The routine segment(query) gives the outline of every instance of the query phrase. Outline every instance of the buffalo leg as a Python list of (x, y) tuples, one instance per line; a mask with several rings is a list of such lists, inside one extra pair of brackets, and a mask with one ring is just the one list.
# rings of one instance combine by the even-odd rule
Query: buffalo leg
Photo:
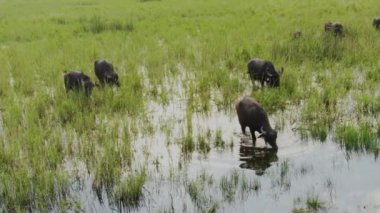
[(252, 136), (252, 139), (253, 147), (255, 147), (256, 140), (255, 131), (254, 129), (250, 127), (250, 131)]
[(246, 126), (241, 125), (241, 129), (243, 134), (246, 135), (245, 128), (246, 130)]

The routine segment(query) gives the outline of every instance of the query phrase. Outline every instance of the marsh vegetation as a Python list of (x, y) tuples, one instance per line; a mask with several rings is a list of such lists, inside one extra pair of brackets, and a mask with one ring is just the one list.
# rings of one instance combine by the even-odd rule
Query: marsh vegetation
[[(379, 210), (379, 171), (378, 153), (380, 149), (380, 63), (379, 58), (380, 32), (372, 26), (373, 17), (379, 16), (380, 6), (376, 0), (350, 1), (271, 1), (261, 2), (242, 0), (176, 1), (172, 0), (150, 1), (127, 0), (91, 1), (82, 0), (52, 1), (0, 0), (0, 123), (0, 209), (10, 211), (40, 210), (77, 211), (136, 211), (173, 212), (259, 210), (298, 212), (326, 210), (353, 211), (360, 209)], [(258, 151), (245, 146), (250, 137), (242, 135), (234, 108), (234, 102), (244, 95), (252, 96), (259, 101), (268, 112), (271, 123), (278, 131), (278, 153)], [(73, 70), (82, 71), (95, 80), (93, 68), (94, 61), (101, 58), (112, 61), (119, 75), (121, 87), (94, 88), (91, 96), (73, 92), (66, 93), (63, 82), (64, 71)], [(273, 61), (276, 67), (284, 67), (280, 88), (271, 88), (252, 84), (247, 71), (247, 61), (255, 56)], [(338, 37), (324, 32), (323, 23), (337, 20), (344, 25), (343, 36)], [(291, 36), (295, 30), (303, 31), (296, 40)], [(264, 146), (264, 141), (258, 139), (258, 146)]]

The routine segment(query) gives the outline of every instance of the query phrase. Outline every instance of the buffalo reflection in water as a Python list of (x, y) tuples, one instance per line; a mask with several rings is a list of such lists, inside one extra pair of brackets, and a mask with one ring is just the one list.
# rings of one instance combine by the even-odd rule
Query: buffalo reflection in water
[(270, 167), (272, 163), (278, 161), (277, 152), (277, 150), (275, 150), (267, 148), (261, 148), (249, 146), (242, 144), (240, 146), (240, 161), (245, 161), (238, 166), (241, 168), (247, 169), (251, 169), (256, 171), (256, 175), (260, 175), (259, 176), (263, 175), (265, 170)]

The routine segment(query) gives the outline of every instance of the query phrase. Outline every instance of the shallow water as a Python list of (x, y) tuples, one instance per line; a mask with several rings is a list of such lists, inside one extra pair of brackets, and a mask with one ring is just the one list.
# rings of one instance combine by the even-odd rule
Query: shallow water
[[(348, 153), (328, 136), (325, 142), (301, 138), (297, 131), (300, 119), (296, 107), (289, 107), (286, 111), (274, 113), (270, 117), (270, 124), (278, 130), (277, 144), (279, 148), (277, 152), (270, 152), (261, 138), (256, 141), (257, 150), (252, 148), (250, 135), (242, 135), (233, 104), (225, 110), (219, 110), (213, 103), (208, 113), (192, 113), (191, 128), (188, 128), (186, 110), (185, 91), (181, 79), (173, 80), (167, 78), (164, 85), (171, 85), (170, 100), (168, 104), (159, 104), (153, 100), (147, 103), (147, 115), (152, 125), (153, 134), (141, 134), (133, 139), (134, 160), (131, 171), (145, 167), (148, 174), (143, 189), (143, 197), (138, 207), (121, 207), (108, 200), (106, 193), (102, 192), (103, 203), (100, 203), (91, 187), (93, 177), (89, 174), (82, 174), (83, 183), (73, 187), (71, 194), (78, 198), (82, 210), (94, 212), (112, 212), (117, 210), (137, 212), (203, 212), (215, 209), (219, 212), (290, 212), (295, 209), (305, 209), (308, 197), (316, 199), (323, 205), (323, 212), (380, 212), (380, 165), (374, 154), (356, 153)], [(183, 152), (181, 148), (183, 141), (190, 133), (194, 143), (194, 151)], [(204, 153), (198, 147), (200, 137), (210, 145), (210, 151)], [(191, 184), (197, 186), (196, 196), (188, 189)], [(74, 168), (79, 166), (68, 165), (67, 168)], [(217, 137), (223, 139), (216, 144)], [(233, 184), (233, 177), (238, 181)], [(87, 169), (83, 168), (77, 170), (84, 171)], [(143, 83), (149, 86), (149, 81)]]
[[(185, 106), (178, 103), (174, 106), (170, 104), (165, 107), (155, 106), (151, 116), (161, 117), (161, 123), (173, 123), (171, 134), (165, 134), (159, 131), (151, 136), (140, 139), (135, 144), (137, 154), (140, 146), (146, 146), (150, 153), (149, 158), (145, 158), (151, 167), (149, 177), (145, 185), (144, 199), (140, 207), (131, 211), (146, 212), (187, 212), (206, 211), (216, 205), (217, 211), (228, 212), (234, 211), (241, 212), (289, 212), (296, 208), (305, 208), (307, 198), (317, 198), (322, 204), (326, 212), (380, 212), (380, 165), (373, 154), (357, 153), (348, 153), (329, 137), (323, 142), (302, 139), (288, 121), (279, 132), (277, 141), (279, 148), (277, 153), (270, 152), (263, 149), (250, 149), (250, 136), (242, 135), (235, 113), (215, 110), (207, 115), (194, 114), (192, 119), (193, 137), (197, 141), (197, 136), (211, 132), (211, 136), (207, 140), (213, 141), (215, 132), (220, 131), (225, 144), (224, 148), (216, 147), (211, 142), (211, 150), (207, 155), (195, 151), (189, 154), (182, 153), (179, 144), (180, 139), (185, 136), (186, 123)], [(235, 173), (239, 174), (240, 179), (232, 198), (226, 199), (221, 188), (221, 179), (229, 177)], [(200, 195), (201, 199), (195, 200), (189, 195), (188, 184), (195, 181), (200, 184)], [(259, 189), (251, 188), (247, 190), (239, 186), (242, 181), (242, 176), (250, 182), (258, 181), (260, 185)], [(199, 180), (202, 175), (210, 178), (212, 183), (202, 184)], [(285, 120), (293, 112), (282, 112), (274, 116), (283, 116)], [(262, 148), (266, 145), (262, 139), (257, 139), (257, 146)], [(272, 127), (275, 123), (274, 117), (270, 117)], [(287, 167), (285, 174), (282, 170), (286, 163)]]
[[(142, 212), (201, 212), (211, 208), (215, 203), (218, 212), (289, 212), (296, 208), (304, 208), (308, 197), (317, 197), (327, 212), (380, 212), (380, 165), (373, 154), (348, 153), (329, 138), (323, 143), (316, 141), (304, 141), (286, 125), (283, 130), (279, 132), (278, 141), (279, 151), (275, 153), (263, 149), (253, 150), (249, 147), (250, 137), (242, 135), (236, 118), (232, 115), (228, 116), (222, 112), (216, 112), (207, 117), (194, 116), (193, 121), (196, 131), (208, 129), (212, 132), (222, 130), (222, 137), (228, 144), (231, 140), (233, 145), (228, 145), (224, 148), (217, 148), (213, 146), (208, 154), (203, 154), (196, 151), (188, 155), (183, 154), (176, 139), (182, 138), (173, 134), (182, 132), (179, 124), (169, 136), (159, 131), (148, 137), (143, 137), (135, 141), (135, 168), (148, 164), (148, 176), (143, 190), (144, 196), (139, 207), (129, 208), (124, 208), (123, 211)], [(118, 208), (109, 202), (103, 191), (103, 204), (99, 203), (95, 194), (91, 189), (92, 178), (88, 173), (80, 190), (76, 189), (83, 211), (112, 212)], [(235, 173), (239, 174), (239, 186), (243, 176), (250, 182), (257, 181), (261, 184), (259, 189), (250, 188), (245, 190), (238, 186), (232, 198), (226, 200), (221, 189), (221, 179)], [(213, 180), (206, 184), (200, 183), (200, 201), (195, 201), (190, 197), (187, 185), (193, 181), (199, 181), (201, 175)], [(281, 172), (284, 162), (289, 166), (284, 176)], [(258, 138), (256, 146), (265, 147), (264, 141)], [(180, 116), (175, 116), (169, 119), (182, 123)], [(149, 150), (148, 156), (143, 150)]]
[[(249, 178), (260, 179), (261, 187), (257, 194), (249, 195), (242, 200), (236, 200), (232, 203), (225, 203), (222, 198), (217, 199), (224, 211), (229, 212), (237, 209), (241, 212), (254, 210), (259, 212), (264, 211), (275, 212), (282, 211), (289, 212), (294, 207), (294, 200), (300, 198), (304, 200), (308, 197), (316, 196), (329, 210), (334, 210), (353, 212), (363, 211), (367, 209), (380, 210), (379, 163), (371, 156), (352, 155), (348, 161), (346, 154), (332, 142), (307, 144), (302, 144), (295, 142), (289, 142), (287, 147), (277, 153), (277, 157), (268, 159), (267, 165), (255, 167), (253, 161), (247, 169), (242, 169), (242, 164), (236, 151), (223, 153), (210, 153), (208, 159), (193, 158), (183, 173), (189, 179), (204, 171), (209, 175), (217, 179), (236, 170), (244, 174)], [(178, 198), (174, 207), (177, 211), (183, 211), (185, 205), (193, 206), (185, 192), (185, 180), (173, 181), (155, 179), (147, 182), (146, 188), (151, 193), (145, 196), (147, 206), (138, 209), (142, 211), (156, 209), (166, 209), (171, 206), (170, 199), (164, 199), (163, 194)], [(286, 160), (289, 164), (289, 170), (287, 180), (290, 187), (284, 187), (276, 183), (279, 178), (280, 163)], [(291, 146), (300, 146), (299, 150), (291, 150)], [(215, 189), (209, 189), (218, 191), (219, 184), (215, 184)]]

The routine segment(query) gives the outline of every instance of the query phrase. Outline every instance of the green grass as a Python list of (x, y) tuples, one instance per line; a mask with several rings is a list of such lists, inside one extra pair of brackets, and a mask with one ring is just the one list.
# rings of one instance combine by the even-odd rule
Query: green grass
[(145, 171), (144, 170), (136, 174), (132, 174), (125, 179), (127, 180), (122, 180), (116, 188), (115, 186), (115, 191), (114, 195), (119, 202), (123, 205), (128, 206), (126, 207), (134, 206), (138, 206), (141, 199), (142, 199), (143, 195), (143, 186), (145, 181), (146, 175)]
[(378, 98), (379, 97), (374, 97), (372, 94), (368, 93), (363, 93), (365, 94), (361, 94), (356, 97), (357, 103), (357, 110), (361, 113), (367, 115), (374, 115), (380, 111), (380, 102)]
[[(305, 201), (305, 207), (303, 208), (293, 208), (292, 212), (294, 213), (313, 212), (319, 212), (325, 210), (326, 210), (326, 208), (324, 202), (322, 202), (318, 196), (314, 195), (312, 196), (308, 195)], [(301, 198), (297, 198), (294, 202), (298, 203), (302, 202)]]
[(308, 198), (306, 202), (308, 209), (315, 211), (319, 210), (324, 208), (323, 203), (317, 198), (319, 197), (314, 197), (312, 198)]
[(335, 134), (337, 139), (347, 150), (352, 151), (366, 151), (373, 152), (377, 153), (380, 149), (380, 142), (378, 132), (376, 133), (373, 129), (369, 123), (360, 122), (358, 127), (351, 124), (343, 124), (338, 127)]
[[(221, 132), (217, 131), (214, 138), (198, 136), (193, 135), (192, 117), (195, 112), (209, 113), (215, 103), (218, 110), (230, 112), (234, 102), (243, 95), (250, 95), (256, 98), (270, 114), (295, 104), (301, 115), (301, 135), (324, 141), (330, 134), (348, 150), (375, 151), (379, 149), (379, 94), (372, 91), (378, 91), (380, 77), (378, 55), (380, 47), (379, 32), (373, 29), (371, 22), (380, 9), (376, 0), (354, 1), (267, 1), (259, 4), (255, 1), (240, 0), (233, 2), (225, 0), (193, 1), (163, 0), (159, 1), (113, 0), (105, 2), (100, 0), (88, 1), (79, 0), (57, 1), (38, 0), (31, 2), (23, 0), (6, 1), (0, 0), (0, 64), (0, 114), (3, 128), (0, 134), (0, 205), (11, 211), (42, 210), (70, 200), (69, 195), (58, 201), (54, 199), (60, 194), (65, 194), (70, 186), (68, 173), (63, 167), (66, 159), (84, 162), (88, 171), (94, 178), (93, 186), (98, 189), (105, 187), (108, 195), (112, 197), (113, 189), (121, 184), (121, 191), (117, 191), (117, 199), (123, 201), (129, 192), (129, 184), (120, 182), (124, 173), (130, 170), (134, 162), (132, 141), (139, 135), (151, 134), (155, 131), (146, 110), (149, 99), (165, 106), (177, 92), (164, 87), (165, 78), (176, 79), (180, 76), (185, 92), (183, 99), (186, 103), (186, 120), (180, 144), (184, 153), (190, 153), (196, 150), (207, 154), (211, 149), (225, 146)], [(95, 88), (91, 97), (86, 99), (82, 94), (65, 93), (63, 83), (63, 72), (69, 70), (81, 70), (94, 80), (93, 63), (98, 57), (112, 60), (120, 76), (121, 87), (117, 89), (109, 88)], [(281, 87), (260, 89), (253, 86), (247, 73), (246, 63), (252, 57), (259, 57), (273, 61), (276, 68), (284, 67), (285, 71), (281, 78)], [(342, 22), (346, 29), (343, 37), (336, 37), (323, 33), (323, 23), (329, 20)], [(351, 95), (355, 110), (347, 112), (340, 102)], [(290, 36), (297, 29), (302, 30), (302, 38), (295, 40)], [(357, 124), (351, 118), (360, 118), (364, 123)], [(131, 190), (140, 197), (139, 186)], [(146, 178), (140, 178), (137, 185), (142, 186)], [(140, 73), (144, 67), (146, 75)]]
[(207, 142), (207, 138), (204, 136), (199, 135), (198, 137), (197, 146), (197, 150), (199, 150), (199, 152), (205, 154), (209, 153), (209, 152), (211, 149), (211, 147), (208, 141)]
[(214, 211), (219, 209), (219, 204), (222, 204), (226, 202), (231, 204), (237, 201), (237, 199), (246, 200), (249, 195), (253, 193), (258, 193), (261, 187), (261, 183), (259, 179), (254, 179), (242, 172), (236, 169), (232, 169), (222, 176), (216, 178), (211, 175), (205, 170), (199, 172), (195, 179), (189, 180), (186, 184), (186, 190), (190, 198), (195, 205), (200, 210), (204, 212)]

